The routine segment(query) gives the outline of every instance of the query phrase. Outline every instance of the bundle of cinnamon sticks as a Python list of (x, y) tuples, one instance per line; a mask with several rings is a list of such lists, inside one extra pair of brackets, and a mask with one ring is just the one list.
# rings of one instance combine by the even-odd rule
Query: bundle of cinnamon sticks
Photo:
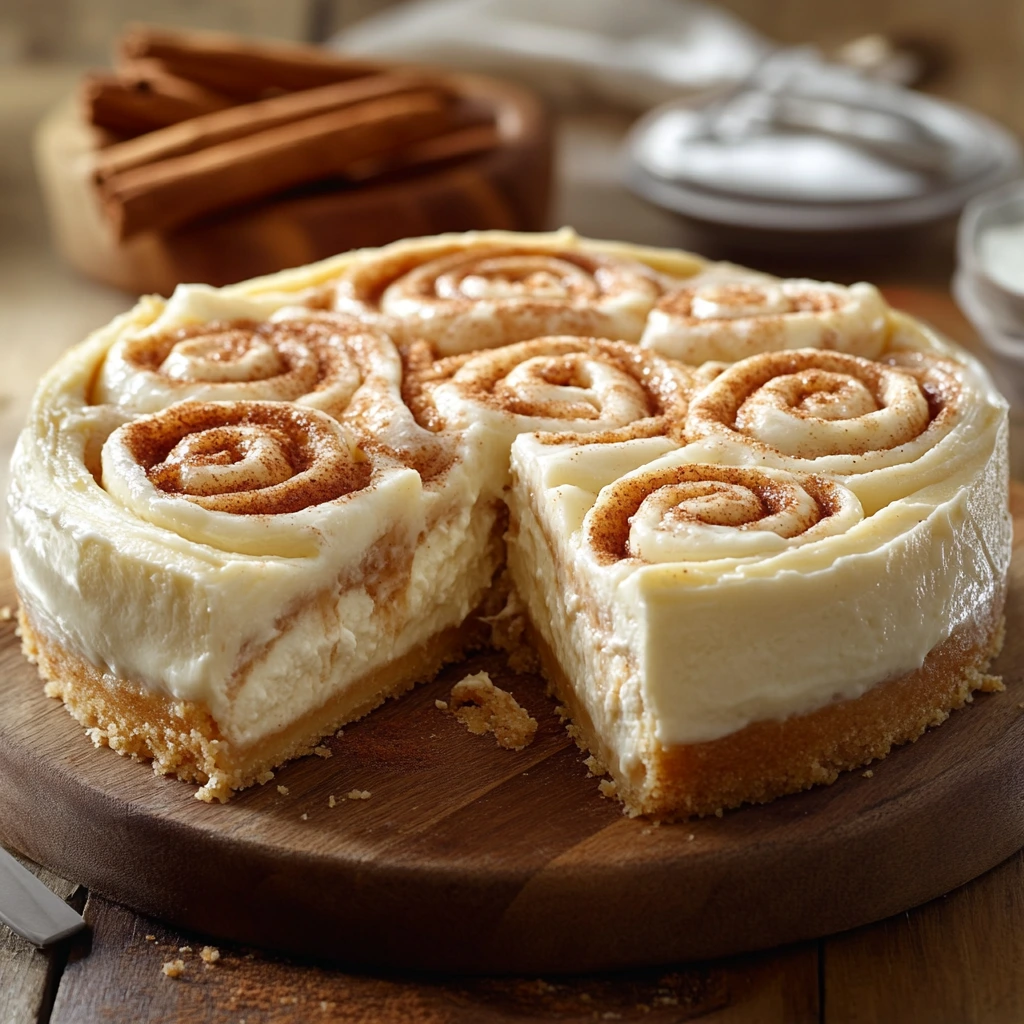
[(172, 32), (140, 26), (128, 29), (118, 44), (114, 73), (89, 75), (81, 85), (85, 118), (101, 132), (93, 173), (101, 204), (119, 240), (147, 231), (165, 231), (224, 210), (326, 182), (349, 188), (385, 176), (407, 175), (491, 150), (500, 142), (494, 112), (466, 100), (442, 74), (412, 69), (403, 70), (347, 59), (313, 48), (260, 43), (212, 33)]

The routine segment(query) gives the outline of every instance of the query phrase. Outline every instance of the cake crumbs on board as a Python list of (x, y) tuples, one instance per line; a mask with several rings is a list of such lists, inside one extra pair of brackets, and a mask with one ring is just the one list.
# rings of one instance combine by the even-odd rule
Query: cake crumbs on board
[(328, 797), (328, 804), (329, 808), (334, 808), (337, 803), (335, 796), (333, 794)]
[(868, 779), (872, 778), (874, 775), (874, 771), (869, 769), (862, 772), (862, 777)]
[(211, 965), (217, 962), (221, 959), (221, 954), (218, 948), (207, 945), (200, 950), (200, 957), (206, 965)]
[(289, 788), (287, 786), (279, 784), (276, 788), (278, 793), (283, 796), (288, 796), (290, 792)]
[(323, 745), (319, 745), (313, 748), (313, 753), (320, 758), (326, 759), (333, 756), (333, 752), (327, 747)]
[(478, 735), (492, 732), (498, 745), (505, 749), (520, 751), (532, 742), (536, 734), (538, 723), (515, 699), (512, 694), (494, 685), (487, 672), (480, 672), (465, 677), (454, 686), (451, 692), (450, 706), (456, 718), (472, 733)]
[(5, 622), (10, 621), (14, 618), (14, 610), (12, 606), (8, 605), (0, 606), (0, 620)]
[(183, 960), (179, 958), (174, 960), (163, 963), (162, 967), (162, 971), (165, 976), (174, 979), (180, 978), (185, 973), (185, 965)]
[(367, 790), (352, 789), (347, 795), (348, 800), (368, 800), (371, 796), (371, 792)]
[(448, 702), (438, 699), (434, 701), (435, 708), (439, 710), (444, 711), (448, 709)]

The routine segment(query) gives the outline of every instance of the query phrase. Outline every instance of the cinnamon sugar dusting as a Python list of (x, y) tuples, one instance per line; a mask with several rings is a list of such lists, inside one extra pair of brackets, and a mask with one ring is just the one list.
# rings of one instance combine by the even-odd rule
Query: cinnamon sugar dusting
[(490, 348), (548, 334), (599, 335), (637, 342), (646, 315), (662, 291), (658, 275), (644, 264), (578, 250), (486, 244), (442, 247), (410, 254), (388, 254), (358, 262), (343, 273), (337, 287), (336, 309), (382, 315), (401, 334), (403, 341), (430, 340), (438, 353)]
[[(371, 485), (372, 463), (351, 450), (346, 439), (327, 417), (303, 407), (282, 403), (212, 403), (182, 402), (160, 413), (141, 418), (119, 429), (122, 442), (156, 488), (214, 510), (246, 515), (290, 513), (329, 501)], [(206, 475), (196, 471), (213, 467)], [(196, 477), (201, 484), (190, 486)]]
[[(742, 435), (752, 444), (760, 443), (794, 456), (808, 458), (832, 454), (858, 455), (897, 447), (919, 436), (941, 417), (945, 419), (955, 414), (950, 396), (954, 389), (935, 368), (916, 371), (843, 353), (818, 350), (769, 352), (747, 358), (723, 371), (690, 404), (686, 432), (693, 438), (717, 434)], [(802, 420), (814, 428), (802, 434), (781, 426), (780, 415), (794, 424)], [(783, 429), (788, 430), (784, 448), (775, 439)], [(827, 432), (817, 424), (828, 424)]]
[(435, 430), (443, 429), (453, 415), (458, 426), (475, 406), (511, 416), (564, 421), (572, 434), (586, 434), (585, 424), (593, 423), (602, 440), (623, 440), (627, 436), (646, 436), (682, 428), (692, 387), (690, 372), (633, 345), (601, 339), (563, 336), (538, 338), (489, 351), (432, 359), (430, 347), (422, 343), (404, 349), (407, 372), (406, 394), (420, 422)]
[[(586, 543), (601, 565), (639, 556), (631, 549), (630, 534), (634, 519), (642, 507), (656, 496), (663, 495), (667, 506), (660, 514), (663, 525), (670, 530), (674, 522), (695, 521), (706, 525), (727, 526), (740, 530), (750, 529), (768, 517), (789, 514), (790, 520), (783, 535), (789, 538), (797, 536), (838, 512), (841, 505), (837, 483), (825, 478), (813, 476), (792, 477), (792, 486), (755, 468), (700, 464), (687, 464), (623, 478), (605, 488), (589, 514), (584, 528)], [(795, 484), (813, 500), (813, 506), (805, 510), (794, 489)], [(678, 500), (693, 504), (694, 508), (674, 503)], [(673, 493), (678, 488), (685, 488), (681, 494)]]
[(124, 343), (122, 357), (130, 369), (159, 377), (163, 388), (187, 389), (199, 383), (231, 389), (226, 397), (286, 401), (332, 389), (338, 392), (331, 411), (340, 414), (370, 368), (368, 349), (381, 343), (380, 333), (368, 325), (337, 314), (315, 314), (307, 318), (258, 323), (250, 320), (215, 321), (172, 331), (162, 335), (140, 337)]

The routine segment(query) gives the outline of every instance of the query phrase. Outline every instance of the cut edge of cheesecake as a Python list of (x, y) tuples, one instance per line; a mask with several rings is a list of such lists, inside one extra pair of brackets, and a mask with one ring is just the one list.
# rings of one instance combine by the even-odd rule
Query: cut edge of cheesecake
[[(880, 682), (859, 697), (833, 702), (810, 712), (779, 720), (758, 721), (719, 739), (665, 747), (651, 738), (633, 775), (608, 767), (613, 785), (601, 789), (623, 802), (626, 814), (667, 822), (716, 814), (746, 804), (767, 803), (779, 797), (836, 781), (840, 774), (883, 758), (895, 747), (918, 739), (927, 729), (942, 724), (953, 711), (972, 701), (974, 693), (1003, 691), (1002, 679), (986, 671), (1003, 646), (1005, 634), (1004, 595), (1000, 595), (986, 617), (963, 625), (929, 652), (921, 668), (894, 679)], [(527, 638), (538, 653), (550, 690), (569, 715), (568, 732), (581, 750), (593, 754), (602, 768), (616, 765), (619, 760), (593, 722), (576, 690), (544, 639), (530, 623)]]
[(438, 633), (426, 643), (371, 672), (330, 697), (327, 702), (249, 748), (239, 748), (225, 740), (208, 708), (196, 702), (181, 700), (105, 674), (81, 656), (36, 629), (23, 608), (18, 611), (23, 652), (36, 665), (47, 695), (61, 700), (70, 714), (84, 727), (96, 746), (108, 746), (118, 753), (139, 760), (151, 760), (154, 772), (201, 785), (195, 797), (206, 802), (229, 800), (235, 791), (272, 779), (274, 771), (293, 759), (313, 753), (324, 738), (434, 676), (447, 664), (484, 645), (487, 632), (476, 615)]

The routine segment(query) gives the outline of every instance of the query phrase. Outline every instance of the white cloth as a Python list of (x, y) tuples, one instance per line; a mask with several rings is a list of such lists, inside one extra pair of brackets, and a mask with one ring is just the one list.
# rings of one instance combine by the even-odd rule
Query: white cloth
[(521, 80), (564, 104), (592, 99), (643, 109), (670, 98), (742, 80), (775, 46), (728, 12), (694, 0), (415, 0), (351, 26), (332, 40), (331, 45), (344, 51), (492, 73)]

